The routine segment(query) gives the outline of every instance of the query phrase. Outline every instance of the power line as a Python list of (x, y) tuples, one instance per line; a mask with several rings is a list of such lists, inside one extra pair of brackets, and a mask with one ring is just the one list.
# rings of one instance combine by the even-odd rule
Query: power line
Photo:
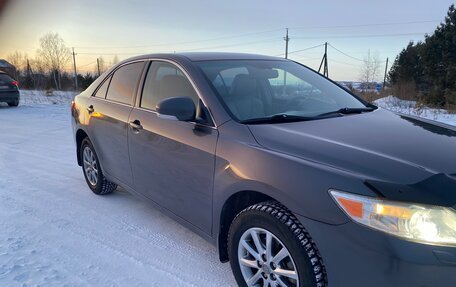
[(298, 57), (300, 58), (295, 58), (291, 59), (291, 60), (299, 62), (304, 61), (316, 61), (316, 60), (320, 61), (321, 59), (321, 57), (316, 58), (318, 57), (311, 58), (309, 57)]
[(85, 67), (92, 65), (96, 63), (96, 61), (93, 61), (87, 64), (77, 66), (80, 68)]
[[(324, 46), (325, 44), (323, 43), (315, 46), (314, 46), (302, 49), (296, 50), (289, 52), (287, 53), (290, 54), (297, 53), (313, 49)], [(281, 54), (274, 55), (276, 56), (280, 56), (284, 55), (283, 53)]]
[(427, 23), (437, 23), (442, 22), (439, 20), (428, 20), (424, 21), (420, 21), (400, 22), (378, 23), (362, 24), (346, 25), (342, 25), (322, 26), (318, 26), (298, 27), (292, 27), (289, 29), (294, 29), (298, 30), (303, 29), (317, 29), (338, 28), (347, 28), (362, 27), (381, 26), (402, 25), (414, 24)]
[[(227, 48), (232, 47), (249, 45), (274, 41), (279, 39), (281, 38), (275, 37), (273, 38), (269, 38), (256, 41), (245, 42), (233, 44), (224, 45), (208, 47), (195, 48), (191, 49), (181, 50), (175, 51), (178, 52), (185, 52), (196, 51), (214, 49)], [(138, 55), (150, 53), (151, 52), (147, 52), (141, 51), (140, 52), (136, 52), (116, 53), (107, 53), (85, 52), (80, 52), (77, 54), (84, 55), (105, 55), (103, 56), (110, 55)]]
[[(119, 49), (142, 48), (154, 47), (167, 46), (178, 45), (199, 43), (206, 42), (237, 38), (243, 37), (263, 34), (281, 31), (283, 31), (283, 28), (277, 28), (279, 29), (274, 29), (256, 32), (245, 33), (227, 36), (207, 39), (196, 40), (192, 41), (172, 42), (165, 43), (144, 45), (132, 46), (100, 46), (96, 47), (92, 46), (75, 46), (75, 48), (82, 49)], [(425, 21), (420, 21), (398, 22), (376, 23), (363, 24), (345, 25), (316, 26), (300, 27), (291, 27), (290, 29), (298, 30), (313, 29), (345, 28), (363, 27), (380, 26), (400, 25), (404, 25), (424, 23), (437, 23), (441, 20), (427, 20)]]
[(198, 40), (190, 41), (179, 42), (175, 42), (156, 44), (147, 45), (133, 46), (110, 46), (112, 47), (107, 46), (101, 47), (103, 46), (95, 47), (76, 47), (74, 48), (85, 49), (117, 49), (142, 48), (166, 46), (167, 46), (190, 44), (206, 42), (223, 40), (243, 37), (255, 35), (263, 34), (280, 31), (284, 30), (282, 29), (275, 29), (273, 30), (269, 30), (265, 31), (255, 32), (240, 34), (229, 36), (215, 38)]
[(338, 52), (348, 57), (357, 61), (365, 62), (363, 61), (365, 60), (355, 57), (354, 57), (342, 51), (330, 44), (327, 44)]
[(131, 53), (133, 52), (127, 53), (100, 53), (82, 52), (78, 52), (79, 55), (95, 55), (99, 56), (118, 55), (140, 55), (145, 53), (143, 52), (137, 52)]
[[(190, 44), (214, 41), (244, 37), (269, 33), (283, 31), (283, 28), (262, 31), (246, 33), (221, 37), (190, 41), (174, 42), (155, 44), (132, 46), (80, 46), (72, 45), (77, 49), (125, 49), (142, 48), (166, 46), (177, 45)], [(402, 25), (425, 23), (440, 23), (440, 20), (426, 20), (424, 21), (393, 22), (381, 23), (358, 24), (350, 25), (340, 25), (318, 26), (294, 27), (289, 28), (296, 30), (327, 29), (363, 27), (379, 26)], [(378, 37), (397, 36), (420, 35), (426, 33), (409, 33), (407, 34), (396, 34), (374, 35), (356, 35), (340, 36), (318, 37), (324, 39), (324, 38), (347, 37), (353, 38), (356, 37)], [(298, 39), (316, 39), (316, 37), (295, 37)], [(35, 50), (37, 48), (25, 47), (21, 49)], [(131, 55), (137, 53), (127, 53)]]
[[(155, 47), (169, 45), (173, 45), (195, 43), (227, 39), (245, 36), (264, 33), (282, 30), (277, 28), (276, 30), (272, 30), (254, 33), (251, 33), (234, 36), (194, 41), (184, 42), (180, 42), (164, 44), (148, 45), (143, 46), (105, 47), (74, 47), (81, 49), (105, 49), (112, 48), (110, 49), (119, 48), (138, 48)], [(307, 37), (294, 37), (294, 39), (318, 39), (351, 38), (364, 38), (387, 37), (396, 37), (418, 35), (423, 35), (427, 33), (411, 33), (389, 34), (376, 34), (358, 35), (339, 35)], [(277, 38), (271, 38), (269, 39), (244, 43), (233, 44), (210, 47), (181, 50), (179, 51), (196, 51), (200, 50), (233, 47), (258, 43), (265, 42), (272, 40)], [(77, 54), (86, 55), (134, 55), (143, 54), (146, 52), (133, 52), (111, 53), (84, 52), (80, 52)], [(288, 54), (306, 50), (306, 49), (290, 52)], [(276, 56), (284, 55), (285, 54), (280, 54)], [(364, 26), (362, 25), (355, 25), (358, 26)], [(328, 27), (333, 27), (331, 26), (325, 26)], [(366, 24), (366, 26), (370, 24)]]
[[(335, 47), (329, 43), (328, 44), (329, 46), (338, 52), (345, 56), (357, 61), (362, 62), (364, 63), (365, 61), (366, 60), (362, 59), (352, 56), (351, 55), (346, 53)], [(349, 63), (336, 60), (331, 59), (333, 60), (332, 61), (336, 62), (336, 63), (348, 65), (354, 66), (353, 63)], [(385, 61), (380, 61), (382, 62), (378, 62), (381, 64), (385, 63)]]
[(331, 59), (331, 63), (332, 62), (344, 65), (355, 67), (360, 68), (358, 67), (362, 67), (361, 66), (353, 64), (354, 63), (350, 63), (342, 61)]
[(184, 52), (197, 51), (211, 49), (216, 49), (233, 47), (240, 46), (250, 45), (259, 43), (263, 43), (267, 42), (276, 41), (280, 39), (281, 38), (275, 37), (274, 38), (270, 38), (256, 41), (246, 42), (241, 43), (224, 45), (209, 47), (200, 48), (181, 50), (176, 51), (179, 52)]
[(417, 33), (419, 32), (415, 33), (410, 33), (390, 34), (375, 34), (355, 35), (331, 35), (327, 36), (303, 37), (293, 37), (296, 39), (327, 39), (346, 38), (380, 38), (393, 37), (412, 36), (416, 36), (418, 35), (423, 36), (428, 33), (426, 32)]
[[(347, 38), (373, 38), (380, 37), (378, 38), (389, 37), (416, 36), (418, 35), (422, 36), (426, 34), (426, 32), (418, 32), (416, 33), (409, 33), (387, 34), (375, 34), (353, 35), (338, 35), (322, 36), (318, 36), (292, 37), (295, 39), (324, 39)], [(206, 40), (197, 41), (189, 42), (183, 42), (171, 44), (161, 44), (142, 46), (118, 47), (74, 47), (81, 49), (103, 49), (126, 48), (142, 48), (163, 46), (170, 45), (178, 45), (192, 43), (204, 42), (213, 40), (217, 39), (210, 39)], [(276, 39), (277, 38), (268, 38), (268, 39), (251, 42), (243, 43), (231, 44), (216, 46), (214, 47), (196, 48), (181, 50), (179, 51), (196, 51), (200, 50), (233, 47), (258, 43), (265, 42)], [(133, 52), (111, 53), (82, 52), (78, 54), (89, 55), (133, 55), (142, 54), (145, 52)], [(289, 52), (288, 55), (295, 52), (303, 51), (305, 50), (298, 50), (293, 52)], [(225, 38), (217, 38), (220, 39), (230, 39), (227, 37)], [(284, 55), (283, 53), (276, 56)], [(275, 29), (270, 31), (276, 31)], [(323, 46), (324, 44), (320, 45)]]

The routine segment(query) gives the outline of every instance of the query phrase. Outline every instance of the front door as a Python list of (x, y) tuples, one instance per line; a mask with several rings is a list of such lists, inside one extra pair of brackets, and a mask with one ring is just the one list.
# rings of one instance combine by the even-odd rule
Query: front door
[(157, 103), (162, 100), (170, 97), (185, 96), (192, 98), (198, 108), (202, 108), (202, 104), (189, 80), (177, 66), (166, 62), (153, 61), (150, 66), (146, 77), (139, 106), (133, 109), (130, 116), (130, 122), (140, 125), (140, 129), (129, 127), (129, 148), (135, 189), (165, 208), (209, 234), (212, 226), (212, 197), (213, 177), (215, 161), (215, 150), (218, 137), (218, 131), (208, 123), (183, 122), (159, 117), (155, 110)]

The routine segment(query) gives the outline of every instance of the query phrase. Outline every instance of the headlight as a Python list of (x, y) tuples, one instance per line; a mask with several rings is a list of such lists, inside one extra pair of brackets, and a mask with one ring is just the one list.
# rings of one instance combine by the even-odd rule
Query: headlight
[(448, 208), (415, 204), (409, 204), (389, 201), (332, 190), (330, 190), (330, 193), (340, 207), (353, 220), (361, 224), (378, 230), (417, 242), (441, 245), (456, 245), (456, 211)]

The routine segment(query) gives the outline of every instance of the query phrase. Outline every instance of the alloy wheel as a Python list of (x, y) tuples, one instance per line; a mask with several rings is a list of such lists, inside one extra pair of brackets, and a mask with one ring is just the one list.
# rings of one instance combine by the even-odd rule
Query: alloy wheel
[(252, 286), (273, 287), (277, 286), (284, 287), (292, 287), (299, 286), (299, 278), (296, 266), (290, 253), (282, 242), (272, 233), (263, 228), (251, 228), (244, 232), (240, 239), (238, 250), (238, 259), (240, 268), (245, 281), (249, 287)]
[(98, 181), (98, 166), (96, 158), (94, 153), (90, 147), (86, 146), (83, 151), (83, 165), (85, 174), (87, 178), (87, 179), (91, 185), (96, 186)]

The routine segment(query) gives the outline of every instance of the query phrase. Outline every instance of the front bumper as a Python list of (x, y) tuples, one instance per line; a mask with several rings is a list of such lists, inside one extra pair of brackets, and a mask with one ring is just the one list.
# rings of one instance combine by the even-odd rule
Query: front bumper
[(12, 102), (17, 101), (21, 98), (20, 97), (19, 91), (7, 91), (9, 92), (4, 91), (0, 91), (0, 102)]
[(301, 216), (296, 216), (306, 228), (315, 242), (323, 259), (328, 276), (329, 287), (386, 287), (406, 287), (443, 287), (456, 286), (456, 247), (445, 247), (421, 244), (407, 241), (368, 228), (352, 222), (336, 226), (314, 221)]

